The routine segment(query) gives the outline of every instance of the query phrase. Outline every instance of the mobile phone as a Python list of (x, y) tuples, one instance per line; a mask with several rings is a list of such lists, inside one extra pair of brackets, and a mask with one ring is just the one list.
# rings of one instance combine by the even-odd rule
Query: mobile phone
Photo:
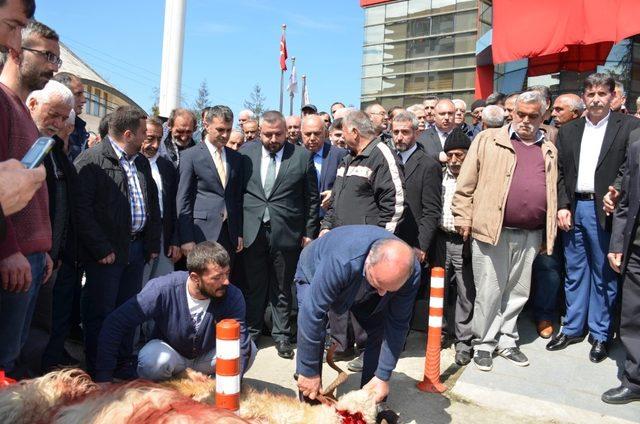
[(48, 137), (39, 137), (33, 144), (29, 150), (25, 155), (21, 161), (24, 166), (29, 169), (33, 169), (39, 166), (42, 162), (46, 156), (51, 150), (55, 144), (55, 139)]

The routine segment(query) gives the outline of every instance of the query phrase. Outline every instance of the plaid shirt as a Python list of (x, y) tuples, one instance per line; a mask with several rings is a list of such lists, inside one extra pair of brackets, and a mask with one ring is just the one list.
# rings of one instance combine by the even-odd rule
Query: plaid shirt
[(442, 183), (442, 205), (443, 209), (441, 217), (440, 226), (445, 232), (456, 232), (454, 224), (454, 218), (451, 209), (453, 196), (455, 194), (457, 178), (449, 171), (448, 167), (445, 167)]
[(113, 147), (121, 165), (127, 175), (131, 220), (131, 234), (137, 234), (143, 230), (147, 220), (143, 194), (137, 173), (137, 169), (135, 165), (135, 160), (138, 154), (128, 158), (126, 152), (119, 147), (113, 140), (110, 140)]

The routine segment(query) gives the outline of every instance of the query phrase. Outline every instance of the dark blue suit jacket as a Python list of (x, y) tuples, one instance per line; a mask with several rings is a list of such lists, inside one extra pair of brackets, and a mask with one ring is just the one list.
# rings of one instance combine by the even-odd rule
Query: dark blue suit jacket
[(225, 147), (225, 151), (227, 167), (227, 175), (226, 189), (222, 184), (213, 159), (205, 143), (200, 143), (182, 152), (180, 159), (179, 172), (180, 176), (177, 195), (177, 204), (180, 244), (191, 242), (198, 243), (207, 240), (214, 241), (218, 240), (223, 222), (223, 212), (226, 205), (228, 220), (229, 237), (233, 247), (237, 247), (238, 237), (242, 236), (243, 218), (242, 192), (243, 176), (242, 156), (233, 150)]
[(364, 276), (364, 263), (372, 244), (376, 241), (384, 239), (398, 239), (391, 232), (377, 226), (355, 225), (348, 225), (333, 229), (322, 237), (313, 241), (301, 252), (294, 280), (299, 284), (309, 284), (309, 289), (298, 291), (299, 313), (298, 318), (297, 371), (304, 376), (318, 375), (322, 364), (319, 360), (323, 347), (326, 315), (328, 311), (332, 310), (339, 314), (359, 307), (375, 305), (370, 315), (371, 319), (361, 323), (365, 329), (383, 326), (384, 334), (377, 369), (374, 375), (383, 380), (388, 380), (402, 351), (408, 330), (415, 298), (420, 282), (420, 265), (415, 259), (413, 274), (399, 291), (380, 297)]
[[(329, 142), (325, 141), (322, 152), (323, 162), (322, 161), (321, 173), (319, 177), (319, 193), (332, 189), (336, 178), (338, 168), (343, 158), (348, 152), (347, 150), (334, 146)], [(320, 207), (319, 210), (319, 217), (322, 218), (325, 214), (325, 210)]]

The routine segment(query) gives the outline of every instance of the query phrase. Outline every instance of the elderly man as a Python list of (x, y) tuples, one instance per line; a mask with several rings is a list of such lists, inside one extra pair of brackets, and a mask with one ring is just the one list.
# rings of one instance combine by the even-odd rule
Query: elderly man
[(619, 81), (615, 81), (615, 94), (611, 101), (610, 109), (614, 112), (627, 113), (626, 108), (626, 102), (627, 98), (623, 83)]
[(545, 123), (551, 118), (552, 110), (551, 106), (552, 102), (551, 90), (546, 86), (540, 85), (529, 87), (528, 91), (537, 91), (543, 95), (547, 103), (547, 109), (545, 113), (544, 120), (543, 124), (541, 124), (540, 129), (546, 133), (549, 140), (555, 145), (556, 143), (558, 131), (554, 125), (550, 125)]
[(557, 150), (539, 129), (547, 106), (546, 101), (539, 92), (526, 92), (517, 97), (512, 123), (502, 128), (484, 130), (474, 141), (461, 168), (452, 205), (454, 223), (464, 240), (472, 237), (472, 259), (476, 293), (472, 326), (474, 337), (474, 363), (480, 370), (489, 371), (493, 366), (492, 354), (496, 349), (498, 354), (518, 366), (527, 366), (530, 362), (517, 346), (518, 338), (517, 319), (529, 296), (532, 263), (541, 246), (545, 245), (548, 254), (552, 253), (556, 231)]
[(171, 111), (167, 124), (169, 131), (164, 141), (160, 151), (172, 161), (177, 168), (179, 165), (182, 152), (191, 147), (197, 145), (192, 137), (197, 125), (197, 119), (194, 113), (189, 109), (178, 108)]
[(435, 128), (435, 107), (439, 100), (438, 96), (429, 95), (431, 96), (427, 96), (423, 102), (424, 110), (425, 108), (426, 122), (426, 126), (425, 130), (432, 129), (430, 128)]
[(295, 277), (298, 289), (299, 314), (298, 319), (298, 354), (297, 359), (298, 387), (302, 396), (313, 400), (321, 391), (321, 373), (327, 315), (330, 310), (340, 314), (350, 311), (366, 332), (368, 336), (364, 353), (364, 367), (360, 386), (372, 392), (377, 402), (381, 402), (389, 393), (389, 381), (405, 342), (415, 297), (420, 283), (420, 268), (411, 247), (382, 228), (358, 225), (338, 228), (310, 244), (301, 254)]
[(503, 109), (505, 124), (510, 124), (513, 119), (513, 114), (515, 107), (515, 103), (520, 93), (513, 93), (505, 97)]
[(574, 94), (563, 94), (558, 96), (553, 104), (552, 113), (553, 123), (558, 129), (565, 124), (581, 117), (585, 109), (585, 104), (579, 96)]
[(286, 118), (286, 138), (288, 142), (294, 145), (300, 146), (301, 144), (300, 132), (301, 126), (301, 118), (298, 116), (292, 115), (287, 117)]
[(243, 110), (238, 113), (238, 128), (243, 129), (245, 123), (249, 120), (255, 119), (255, 115), (253, 111), (246, 109)]
[(490, 105), (483, 108), (482, 113), (481, 125), (483, 130), (489, 128), (499, 128), (503, 126), (505, 121), (504, 110), (500, 106), (494, 105)]
[(424, 106), (421, 104), (416, 104), (409, 106), (406, 110), (414, 114), (418, 121), (418, 127), (417, 132), (418, 130), (417, 136), (419, 136), (422, 132), (426, 130), (426, 114)]
[(632, 131), (640, 126), (640, 119), (610, 111), (610, 106), (615, 94), (615, 83), (612, 78), (603, 74), (595, 73), (586, 78), (583, 84), (583, 99), (587, 108), (585, 117), (570, 122), (560, 128), (558, 140), (559, 161), (558, 202), (558, 227), (563, 231), (562, 235), (566, 264), (565, 292), (566, 302), (566, 315), (562, 329), (547, 345), (547, 350), (559, 350), (583, 340), (586, 326), (592, 342), (589, 358), (593, 362), (600, 362), (607, 357), (618, 286), (616, 275), (606, 262), (610, 236), (611, 218), (604, 213), (602, 200), (609, 187), (615, 187), (619, 192), (628, 146), (635, 141), (629, 136)]
[(375, 132), (375, 136), (380, 138), (380, 140), (388, 145), (393, 149), (395, 149), (391, 137), (388, 132), (385, 131), (388, 129), (388, 116), (387, 112), (384, 107), (379, 104), (373, 104), (368, 106), (365, 110), (366, 114), (373, 125)]
[(243, 143), (248, 143), (254, 141), (259, 141), (260, 135), (260, 131), (259, 124), (258, 120), (251, 118), (246, 121), (243, 125), (242, 130), (244, 137)]
[(447, 137), (456, 126), (455, 119), (456, 108), (453, 102), (448, 99), (440, 99), (437, 103), (434, 109), (435, 121), (435, 126), (423, 132), (417, 142), (422, 145), (426, 154), (431, 157), (442, 163), (446, 163), (446, 156), (443, 151), (444, 144)]
[(455, 106), (455, 112), (454, 119), (455, 125), (461, 129), (465, 135), (472, 138), (473, 128), (466, 123), (465, 120), (467, 105), (462, 99), (452, 99)]
[(244, 143), (244, 136), (243, 132), (235, 130), (233, 130), (225, 146), (237, 152)]
[(478, 133), (484, 129), (482, 120), (483, 116), (482, 113), (486, 105), (486, 101), (479, 99), (473, 102), (470, 107), (472, 120), (471, 125), (471, 129), (472, 133), (469, 139), (473, 139)]

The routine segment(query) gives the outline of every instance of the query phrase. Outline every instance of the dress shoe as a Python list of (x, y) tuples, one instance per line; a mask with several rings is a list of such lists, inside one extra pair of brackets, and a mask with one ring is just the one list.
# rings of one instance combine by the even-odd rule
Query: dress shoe
[(294, 353), (293, 348), (290, 342), (286, 340), (276, 342), (276, 347), (278, 355), (283, 358), (288, 359), (293, 359), (294, 357)]
[(468, 351), (457, 351), (455, 355), (455, 363), (460, 366), (464, 366), (470, 363), (471, 359), (471, 353)]
[(604, 393), (601, 397), (602, 401), (606, 403), (613, 404), (625, 404), (629, 403), (633, 401), (640, 401), (640, 392), (634, 391), (624, 386), (619, 386), (619, 387), (610, 389)]
[(546, 320), (542, 320), (537, 323), (537, 331), (540, 337), (546, 339), (550, 338), (553, 333), (553, 326), (551, 321)]
[(334, 362), (343, 361), (349, 361), (355, 357), (355, 351), (353, 348), (349, 348), (342, 352), (336, 352), (334, 353), (333, 358)]
[(360, 354), (360, 355), (348, 363), (347, 366), (348, 370), (352, 371), (353, 372), (362, 372), (363, 368), (363, 354)]
[(546, 346), (546, 350), (553, 351), (561, 350), (572, 344), (581, 342), (584, 338), (584, 336), (568, 336), (561, 332), (554, 336), (551, 340)]
[(598, 363), (604, 360), (608, 355), (608, 350), (605, 342), (595, 340), (591, 349), (589, 353), (589, 358), (591, 362)]

